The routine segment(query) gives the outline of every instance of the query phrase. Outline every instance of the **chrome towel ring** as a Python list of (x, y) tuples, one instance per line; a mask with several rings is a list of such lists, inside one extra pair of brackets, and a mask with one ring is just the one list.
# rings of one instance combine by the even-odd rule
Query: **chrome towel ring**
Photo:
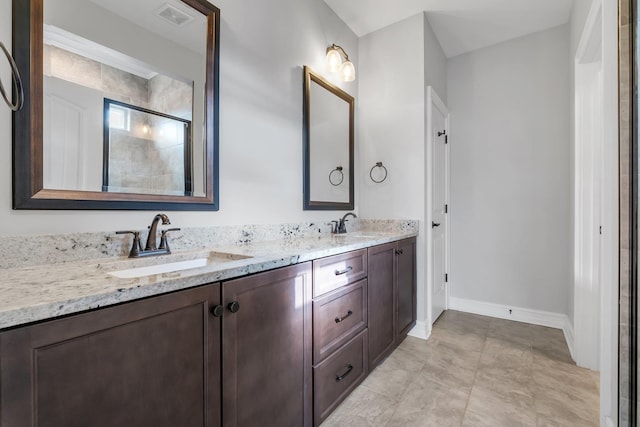
[(329, 175), (329, 179), (330, 183), (334, 186), (338, 186), (343, 182), (344, 178), (343, 167), (341, 166), (337, 166), (336, 169), (332, 170)]
[[(386, 168), (383, 164), (382, 162), (376, 162), (376, 164), (371, 168), (370, 172), (370, 176), (371, 180), (375, 183), (381, 183), (386, 180), (388, 173), (388, 172)], [(376, 168), (380, 168), (384, 171), (384, 175), (381, 180), (376, 180), (373, 176), (374, 169), (376, 169)]]
[(23, 87), (20, 75), (15, 62), (4, 44), (0, 41), (0, 47), (8, 60), (11, 67), (12, 73), (13, 88), (17, 98), (15, 103), (11, 102), (10, 96), (6, 92), (0, 80), (0, 92), (6, 103), (13, 112), (17, 111), (21, 109), (24, 103), (24, 96)]

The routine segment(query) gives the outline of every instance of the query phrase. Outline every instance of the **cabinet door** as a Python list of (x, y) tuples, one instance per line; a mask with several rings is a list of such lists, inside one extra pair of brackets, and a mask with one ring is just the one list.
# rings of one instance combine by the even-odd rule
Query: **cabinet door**
[(210, 314), (210, 309), (219, 302), (219, 284), (214, 284), (121, 305), (18, 329), (0, 334), (0, 414), (2, 427), (57, 427), (188, 426), (199, 427), (220, 425), (220, 319)]
[(397, 329), (396, 334), (396, 344), (399, 344), (406, 336), (416, 322), (416, 238), (410, 238), (398, 242), (396, 254), (396, 294), (397, 302), (396, 325)]
[(394, 348), (395, 317), (394, 278), (394, 268), (396, 243), (389, 243), (369, 248), (368, 253), (368, 317), (369, 339), (369, 369), (373, 370)]
[(312, 362), (311, 358), (312, 330), (310, 302), (311, 290), (311, 263), (305, 263), (238, 279), (223, 283), (222, 294), (226, 311), (223, 317), (223, 409), (225, 426), (307, 426), (311, 424), (311, 386)]

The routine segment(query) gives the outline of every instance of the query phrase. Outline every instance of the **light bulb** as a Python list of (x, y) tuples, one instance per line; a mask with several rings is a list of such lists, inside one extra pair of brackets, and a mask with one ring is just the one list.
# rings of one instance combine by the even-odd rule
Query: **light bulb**
[(328, 50), (326, 57), (326, 65), (327, 71), (332, 72), (338, 72), (342, 63), (342, 59), (340, 53), (335, 49), (332, 48)]
[(355, 68), (353, 64), (349, 61), (347, 59), (342, 65), (341, 69), (340, 69), (342, 80), (346, 82), (354, 81), (355, 79)]

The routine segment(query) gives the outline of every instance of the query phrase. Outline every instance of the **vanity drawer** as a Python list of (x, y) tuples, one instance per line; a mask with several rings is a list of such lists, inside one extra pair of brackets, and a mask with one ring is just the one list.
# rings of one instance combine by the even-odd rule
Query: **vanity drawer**
[(325, 295), (313, 301), (313, 309), (314, 363), (318, 363), (367, 326), (367, 278), (344, 287), (334, 292)]
[(313, 261), (313, 296), (314, 298), (345, 285), (367, 277), (367, 250), (363, 249), (329, 257), (319, 259)]
[(367, 328), (343, 347), (320, 364), (314, 368), (314, 425), (318, 427), (329, 415), (366, 376), (367, 372)]

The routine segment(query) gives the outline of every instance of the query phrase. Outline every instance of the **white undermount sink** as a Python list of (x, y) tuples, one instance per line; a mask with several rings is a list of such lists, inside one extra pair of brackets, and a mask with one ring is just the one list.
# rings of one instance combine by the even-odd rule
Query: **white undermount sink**
[(136, 278), (160, 274), (171, 273), (213, 265), (218, 265), (244, 259), (252, 258), (249, 256), (220, 252), (210, 252), (207, 254), (200, 254), (201, 256), (196, 258), (179, 261), (161, 263), (152, 265), (147, 265), (108, 272), (109, 275), (120, 278)]

